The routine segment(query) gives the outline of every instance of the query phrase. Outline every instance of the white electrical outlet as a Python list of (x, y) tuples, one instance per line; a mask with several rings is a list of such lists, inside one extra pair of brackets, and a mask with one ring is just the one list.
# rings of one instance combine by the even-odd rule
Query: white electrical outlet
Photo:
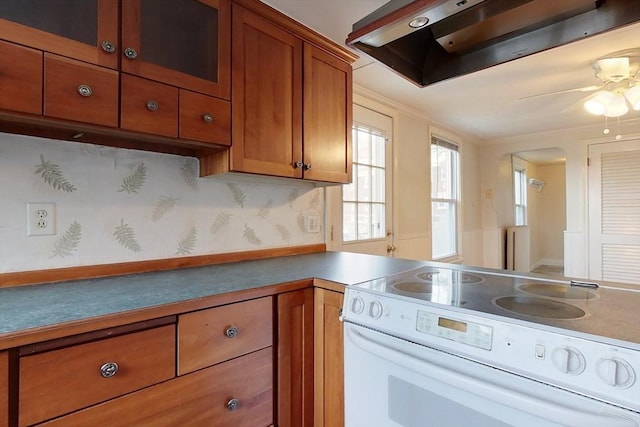
[(307, 233), (319, 233), (321, 230), (321, 217), (317, 215), (308, 215), (304, 218), (306, 219), (305, 224), (305, 228)]
[(27, 203), (27, 236), (47, 236), (56, 234), (56, 226), (55, 203)]

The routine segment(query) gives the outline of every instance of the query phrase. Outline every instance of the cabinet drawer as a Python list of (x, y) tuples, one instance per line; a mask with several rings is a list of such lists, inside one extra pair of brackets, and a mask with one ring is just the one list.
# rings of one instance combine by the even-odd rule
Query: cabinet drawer
[[(273, 424), (273, 357), (271, 348), (267, 348), (230, 361), (180, 377), (74, 413), (42, 424), (47, 427), (92, 426), (126, 427), (137, 426), (170, 427), (178, 426), (237, 427), (265, 427)], [(235, 398), (234, 404), (229, 402)]]
[(230, 120), (231, 109), (230, 102), (184, 90), (180, 90), (179, 109), (179, 137), (185, 139), (227, 145), (231, 145), (231, 118)]
[(124, 74), (121, 75), (121, 127), (125, 129), (174, 138), (178, 136), (178, 89), (167, 85)]
[(42, 114), (42, 83), (43, 77), (42, 52), (6, 42), (0, 40), (0, 109), (35, 114)]
[(9, 424), (9, 363), (8, 352), (0, 352), (0, 427), (7, 427)]
[(45, 54), (44, 65), (44, 115), (46, 116), (112, 127), (118, 127), (118, 72), (108, 69), (57, 56), (52, 54)]
[[(175, 373), (175, 325), (169, 325), (157, 328), (55, 350), (31, 356), (25, 356), (20, 359), (19, 378), (19, 426), (29, 425), (85, 407), (174, 377)], [(109, 362), (118, 364), (117, 372), (112, 377), (105, 377), (102, 371)]]
[(271, 296), (258, 299), (214, 308), (186, 314), (179, 317), (178, 324), (178, 371), (179, 375), (194, 371), (272, 345), (273, 325), (273, 306)]

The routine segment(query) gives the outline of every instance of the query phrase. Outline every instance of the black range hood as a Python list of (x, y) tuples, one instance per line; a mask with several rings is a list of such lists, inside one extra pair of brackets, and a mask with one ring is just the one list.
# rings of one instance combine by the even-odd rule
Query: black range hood
[(396, 0), (392, 0), (354, 24), (346, 43), (379, 61), (420, 87), (469, 73), (588, 37), (640, 21), (640, 0)]

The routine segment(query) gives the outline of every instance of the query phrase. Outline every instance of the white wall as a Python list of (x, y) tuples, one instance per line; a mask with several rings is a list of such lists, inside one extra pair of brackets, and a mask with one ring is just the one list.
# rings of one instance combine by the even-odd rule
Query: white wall
[[(256, 177), (249, 180), (237, 180), (226, 177), (214, 180), (197, 178), (198, 164), (194, 158), (129, 150), (0, 133), (0, 273), (175, 257), (323, 243), (324, 233), (304, 233), (304, 215), (323, 215), (324, 201), (322, 189), (316, 189), (312, 184), (291, 180), (272, 181)], [(26, 237), (26, 206), (27, 202), (55, 202), (57, 212), (57, 234), (52, 236)]]
[[(509, 159), (511, 153), (548, 148), (561, 148), (566, 156), (565, 172), (566, 184), (566, 227), (564, 231), (564, 253), (565, 275), (580, 278), (588, 278), (587, 191), (587, 157), (588, 145), (598, 143), (615, 141), (614, 136), (600, 137), (593, 138), (594, 134), (601, 133), (601, 127), (587, 127), (583, 128), (540, 133), (493, 141), (479, 147), (482, 165), (481, 178), (481, 194), (491, 191), (494, 196), (490, 199), (485, 197), (482, 202), (482, 224), (484, 239), (485, 267), (500, 267), (499, 262), (503, 242), (501, 230), (513, 223), (513, 212), (510, 164)], [(621, 122), (620, 132), (623, 140), (638, 138), (640, 131), (640, 120)]]
[(440, 136), (447, 137), (460, 145), (462, 179), (461, 246), (461, 260), (467, 265), (482, 265), (482, 226), (480, 208), (480, 174), (479, 153), (475, 138), (441, 126), (419, 113), (362, 88), (355, 87), (354, 101), (394, 118), (394, 227), (396, 252), (395, 256), (403, 258), (427, 260), (431, 260), (431, 231), (430, 174), (430, 133), (435, 130)]

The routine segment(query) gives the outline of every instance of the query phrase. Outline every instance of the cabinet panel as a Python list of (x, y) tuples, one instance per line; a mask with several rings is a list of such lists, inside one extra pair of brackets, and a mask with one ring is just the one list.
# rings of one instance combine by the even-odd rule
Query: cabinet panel
[(216, 98), (184, 90), (180, 90), (179, 99), (179, 138), (188, 139), (225, 145), (231, 145), (231, 107), (229, 101)]
[(0, 353), (0, 427), (8, 427), (9, 423), (9, 373), (8, 352), (6, 351)]
[[(48, 427), (89, 426), (127, 427), (134, 426), (171, 427), (178, 426), (237, 427), (263, 427), (273, 424), (273, 364), (272, 348), (270, 347), (242, 357), (174, 379), (43, 424)], [(238, 404), (235, 410), (228, 410), (228, 404), (231, 399), (237, 399)]]
[(343, 326), (339, 319), (344, 295), (338, 292), (315, 288), (314, 299), (315, 358), (314, 392), (314, 427), (344, 427), (344, 395)]
[(277, 420), (276, 424), (280, 427), (309, 427), (313, 426), (314, 394), (313, 385), (314, 349), (313, 336), (314, 332), (313, 287), (302, 290), (284, 293), (277, 296), (277, 322), (278, 326), (277, 339)]
[(170, 86), (128, 75), (122, 73), (121, 78), (121, 127), (125, 129), (170, 137), (178, 137), (178, 89)]
[[(179, 5), (173, 0), (129, 0), (123, 3), (122, 21), (123, 25), (123, 47), (125, 53), (122, 60), (122, 71), (203, 93), (229, 99), (230, 79), (229, 71), (230, 55), (230, 8), (228, 0), (182, 0)], [(135, 52), (135, 57), (130, 53), (132, 48)]]
[(258, 15), (234, 4), (233, 9), (233, 78), (232, 109), (233, 143), (231, 151), (231, 170), (297, 178), (302, 177), (302, 170), (294, 167), (294, 163), (302, 160), (302, 41)]
[[(58, 0), (54, 2), (38, 0), (3, 0), (0, 4), (0, 38), (12, 41), (46, 51), (66, 56), (87, 62), (116, 69), (118, 60), (117, 50), (118, 34), (118, 0)], [(102, 43), (107, 41), (114, 45), (113, 51), (109, 52), (102, 49)]]
[[(170, 325), (149, 330), (64, 348), (21, 358), (19, 364), (19, 426), (29, 425), (97, 403), (171, 378), (175, 376), (175, 325)], [(117, 364), (116, 374), (110, 376), (102, 371), (104, 365), (111, 362)]]
[(271, 296), (258, 299), (242, 302), (181, 315), (178, 321), (178, 371), (179, 375), (194, 371), (255, 350), (271, 346), (273, 342), (272, 322), (273, 316), (273, 304)]
[(304, 164), (312, 166), (303, 173), (306, 180), (351, 183), (352, 165), (351, 129), (352, 125), (352, 70), (349, 64), (309, 44), (304, 45)]
[(116, 71), (46, 53), (44, 60), (44, 115), (46, 116), (114, 127), (118, 126), (118, 75)]
[(41, 52), (7, 42), (0, 41), (0, 109), (35, 114), (42, 114), (42, 109), (43, 56)]

